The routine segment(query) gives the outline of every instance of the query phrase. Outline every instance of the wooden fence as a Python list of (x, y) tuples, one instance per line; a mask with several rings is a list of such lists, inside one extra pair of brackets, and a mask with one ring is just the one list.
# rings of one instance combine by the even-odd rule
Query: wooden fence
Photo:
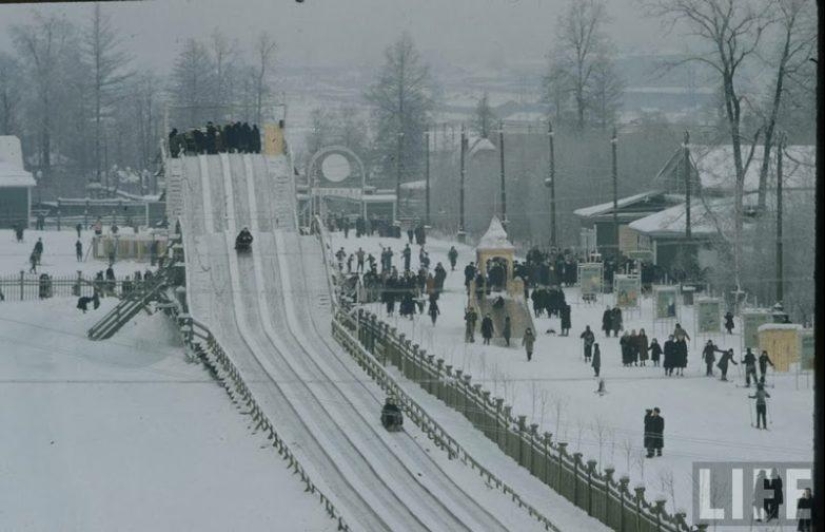
[[(16, 301), (26, 301), (51, 298), (52, 297), (68, 297), (93, 296), (96, 282), (103, 296), (109, 295), (120, 297), (123, 293), (125, 277), (111, 281), (95, 281), (94, 277), (81, 274), (73, 276), (51, 276), (47, 279), (41, 279), (41, 274), (28, 273), (21, 271), (18, 275), (12, 275), (0, 276), (0, 291), (5, 302)], [(136, 283), (132, 280), (126, 282), (127, 289), (138, 290), (142, 289), (142, 283)]]

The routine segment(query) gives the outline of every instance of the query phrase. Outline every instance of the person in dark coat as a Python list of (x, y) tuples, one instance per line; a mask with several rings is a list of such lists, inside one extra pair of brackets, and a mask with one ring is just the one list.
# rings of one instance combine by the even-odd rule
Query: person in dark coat
[(82, 261), (83, 257), (83, 248), (82, 243), (80, 239), (79, 238), (76, 242), (75, 246), (76, 252), (76, 257), (78, 262)]
[(798, 499), (797, 504), (797, 532), (810, 532), (813, 530), (813, 526), (815, 511), (815, 506), (811, 488), (804, 488), (803, 496)]
[(729, 311), (725, 314), (724, 318), (725, 320), (725, 330), (726, 328), (728, 334), (732, 334), (732, 330), (734, 329), (734, 318), (733, 314)]
[(656, 456), (662, 456), (662, 451), (664, 444), (663, 431), (664, 433), (665, 422), (664, 418), (660, 415), (660, 409), (655, 406), (650, 423), (650, 427), (652, 435), (651, 446), (656, 452)]
[(433, 325), (436, 325), (437, 316), (441, 313), (438, 306), (436, 300), (431, 298), (429, 302), (428, 314), (430, 315)]
[(612, 312), (609, 305), (604, 312), (602, 318), (602, 329), (605, 333), (608, 338), (612, 330)]
[(584, 359), (586, 363), (589, 362), (592, 356), (592, 347), (595, 342), (595, 336), (588, 325), (583, 333), (581, 333), (580, 337), (583, 341), (584, 347)]
[[(571, 327), (571, 309), (570, 305), (565, 303), (566, 304), (562, 304), (560, 312), (561, 330), (561, 336), (569, 336), (569, 330)], [(589, 326), (587, 328), (589, 331)]]
[(664, 358), (663, 365), (666, 376), (672, 376), (676, 363), (676, 347), (673, 335), (670, 335), (668, 340), (664, 342), (663, 351)]
[(509, 347), (510, 345), (510, 340), (512, 331), (511, 318), (506, 315), (502, 333), (505, 340), (506, 346)]
[(766, 520), (778, 519), (780, 507), (784, 504), (783, 481), (776, 468), (774, 468), (771, 473), (771, 477), (768, 483), (768, 488), (772, 493), (772, 497), (767, 501), (768, 505), (766, 509)]
[(466, 309), (464, 318), (465, 322), (465, 342), (470, 343), (474, 343), (474, 335), (478, 314), (472, 306), (470, 306)]
[(720, 380), (727, 381), (726, 375), (728, 370), (728, 364), (731, 363), (735, 365), (738, 365), (734, 358), (734, 352), (731, 347), (727, 352), (724, 352), (721, 358), (717, 364), (717, 368), (718, 367), (722, 373), (722, 375)]
[(465, 286), (469, 294), (470, 285), (476, 275), (476, 269), (474, 263), (470, 262), (464, 269), (465, 282)]
[(757, 382), (756, 365), (756, 356), (752, 352), (750, 347), (746, 348), (746, 353), (741, 361), (745, 365), (746, 379), (746, 387), (750, 387), (751, 377), (753, 378), (754, 382)]
[(640, 329), (639, 333), (636, 339), (636, 349), (641, 366), (645, 366), (648, 358), (648, 354), (649, 346), (647, 337), (644, 329)]
[(651, 459), (654, 455), (654, 450), (653, 441), (655, 436), (651, 425), (651, 421), (653, 417), (653, 409), (646, 409), (643, 421), (644, 430), (643, 435), (643, 445), (647, 452), (646, 457)]
[(725, 353), (724, 351), (719, 349), (715, 346), (711, 340), (708, 340), (703, 350), (702, 356), (704, 361), (706, 365), (706, 376), (713, 377), (713, 365), (716, 360), (715, 353), (717, 352), (721, 353)]
[(625, 331), (619, 341), (620, 345), (622, 360), (622, 364), (626, 367), (630, 365), (632, 361), (632, 354), (630, 344), (630, 335)]
[(611, 320), (611, 326), (614, 333), (614, 337), (618, 337), (619, 331), (623, 330), (623, 323), (622, 312), (620, 308), (617, 306), (612, 309)]
[(493, 323), (491, 318), (489, 314), (486, 314), (481, 323), (481, 331), (484, 345), (489, 345), (493, 334)]
[(456, 246), (451, 246), (450, 250), (448, 252), (448, 259), (451, 265), (451, 271), (455, 271), (455, 268), (458, 256), (458, 252), (455, 247)]
[[(766, 414), (767, 403), (766, 398), (772, 397), (764, 389), (763, 384), (757, 384), (757, 389), (754, 395), (748, 397), (756, 400), (756, 429), (760, 428), (767, 429), (766, 422)], [(759, 426), (761, 421), (761, 427)]]
[(758, 363), (760, 371), (761, 381), (765, 381), (767, 371), (767, 367), (769, 364), (772, 368), (776, 368), (769, 357), (767, 351), (763, 350), (758, 359)]
[(660, 358), (662, 354), (662, 347), (658, 342), (656, 338), (653, 338), (648, 348), (654, 367), (660, 366)]
[(601, 362), (601, 357), (600, 348), (598, 343), (594, 343), (593, 348), (592, 360), (591, 365), (594, 369), (595, 377), (599, 377)]

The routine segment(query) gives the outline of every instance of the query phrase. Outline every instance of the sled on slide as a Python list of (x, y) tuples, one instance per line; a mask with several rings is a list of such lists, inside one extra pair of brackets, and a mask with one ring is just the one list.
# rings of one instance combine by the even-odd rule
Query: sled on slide
[(403, 424), (403, 415), (400, 409), (391, 398), (387, 398), (386, 402), (381, 413), (381, 422), (385, 429), (391, 432), (401, 431)]
[(247, 253), (251, 252), (251, 247), (253, 238), (248, 228), (244, 228), (239, 234), (236, 239), (235, 244), (235, 250), (239, 253)]

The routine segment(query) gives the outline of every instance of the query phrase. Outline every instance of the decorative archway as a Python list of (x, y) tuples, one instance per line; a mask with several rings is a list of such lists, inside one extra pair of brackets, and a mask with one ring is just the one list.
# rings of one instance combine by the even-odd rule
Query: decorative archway
[(366, 182), (366, 172), (362, 160), (351, 149), (341, 145), (333, 145), (318, 150), (307, 163), (306, 173), (309, 183), (312, 214), (316, 214), (316, 204), (322, 197), (339, 197), (361, 201), (361, 215), (366, 217), (366, 204), (363, 199)]

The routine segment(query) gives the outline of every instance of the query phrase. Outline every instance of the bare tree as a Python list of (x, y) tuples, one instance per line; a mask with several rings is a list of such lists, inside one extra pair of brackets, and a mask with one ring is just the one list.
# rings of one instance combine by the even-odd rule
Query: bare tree
[(11, 135), (17, 133), (19, 125), (18, 118), (21, 111), (22, 100), (21, 67), (14, 57), (4, 53), (0, 53), (0, 135)]
[(771, 159), (770, 155), (774, 142), (774, 136), (783, 101), (787, 97), (786, 78), (793, 76), (805, 68), (813, 71), (808, 60), (813, 54), (816, 46), (817, 36), (815, 21), (816, 16), (814, 3), (808, 0), (773, 0), (772, 7), (776, 14), (780, 27), (777, 58), (770, 66), (775, 68), (775, 78), (770, 97), (763, 115), (763, 156), (760, 172), (758, 195), (758, 205), (761, 212), (766, 208), (767, 183)]
[(177, 119), (180, 123), (180, 127), (194, 127), (202, 125), (209, 113), (212, 90), (210, 71), (211, 67), (208, 51), (200, 41), (191, 38), (186, 41), (182, 50), (178, 56), (172, 73), (173, 93)]
[(571, 89), (575, 102), (577, 124), (580, 130), (585, 128), (586, 110), (589, 104), (589, 93), (593, 72), (598, 58), (607, 48), (608, 40), (602, 29), (609, 20), (604, 0), (571, 0), (558, 22), (558, 40), (556, 48), (571, 84)]
[(550, 60), (547, 72), (543, 79), (542, 101), (550, 105), (554, 123), (559, 124), (568, 110), (567, 103), (573, 91), (573, 82), (560, 54), (554, 50), (549, 53)]
[(424, 132), (429, 122), (429, 115), (433, 106), (433, 94), (429, 69), (421, 61), (410, 34), (404, 33), (398, 40), (385, 50), (385, 62), (379, 73), (376, 81), (365, 94), (365, 98), (372, 105), (378, 163), (382, 168), (384, 177), (395, 176), (396, 193), (399, 198), (401, 183), (418, 174), (424, 151)]
[(61, 76), (65, 73), (61, 66), (61, 60), (67, 51), (76, 49), (74, 28), (66, 19), (55, 16), (45, 16), (36, 10), (33, 14), (34, 22), (28, 25), (19, 25), (11, 27), (11, 33), (32, 90), (36, 110), (33, 119), (37, 133), (37, 146), (39, 165), (47, 178), (50, 174), (52, 146)]
[(271, 91), (270, 86), (271, 79), (270, 78), (273, 72), (277, 49), (277, 44), (268, 32), (262, 32), (259, 36), (255, 44), (255, 70), (254, 75), (255, 93), (256, 97), (255, 102), (255, 123), (261, 125), (263, 116), (263, 107)]
[(476, 106), (471, 125), (472, 129), (483, 138), (489, 138), (494, 126), (498, 120), (498, 118), (489, 103), (489, 94), (485, 91), (479, 100)]
[(591, 429), (596, 437), (599, 447), (599, 456), (598, 461), (599, 467), (602, 467), (603, 450), (605, 442), (609, 434), (609, 427), (605, 419), (601, 416), (597, 416), (591, 427)]
[(94, 152), (95, 178), (97, 182), (101, 182), (101, 155), (102, 121), (111, 111), (111, 106), (116, 100), (124, 82), (133, 74), (127, 70), (129, 60), (129, 56), (119, 49), (120, 43), (116, 33), (113, 29), (109, 17), (102, 13), (100, 3), (95, 3), (90, 22), (83, 39), (83, 59), (92, 74), (91, 89), (93, 101), (94, 133)]
[[(210, 36), (211, 52), (213, 63), (215, 104), (219, 113), (224, 116), (227, 112), (226, 107), (233, 103), (235, 70), (234, 65), (238, 62), (237, 41), (231, 41), (216, 27)], [(229, 117), (233, 116), (230, 108)]]
[(591, 109), (594, 121), (604, 131), (610, 126), (615, 125), (617, 114), (622, 102), (624, 83), (615, 68), (612, 58), (606, 54), (600, 54), (594, 62), (592, 74)]
[[(667, 21), (673, 26), (682, 25), (691, 36), (699, 39), (707, 47), (708, 53), (691, 55), (682, 62), (700, 62), (710, 67), (718, 77), (721, 86), (727, 133), (732, 144), (734, 173), (734, 235), (732, 240), (734, 277), (738, 288), (741, 284), (742, 258), (742, 234), (744, 219), (743, 199), (745, 179), (749, 158), (744, 152), (743, 145), (747, 143), (742, 130), (742, 105), (744, 96), (740, 89), (743, 65), (756, 54), (766, 28), (771, 24), (771, 20), (759, 6), (752, 2), (743, 2), (735, 0), (645, 0), (650, 13)], [(754, 137), (755, 144), (758, 137)]]

